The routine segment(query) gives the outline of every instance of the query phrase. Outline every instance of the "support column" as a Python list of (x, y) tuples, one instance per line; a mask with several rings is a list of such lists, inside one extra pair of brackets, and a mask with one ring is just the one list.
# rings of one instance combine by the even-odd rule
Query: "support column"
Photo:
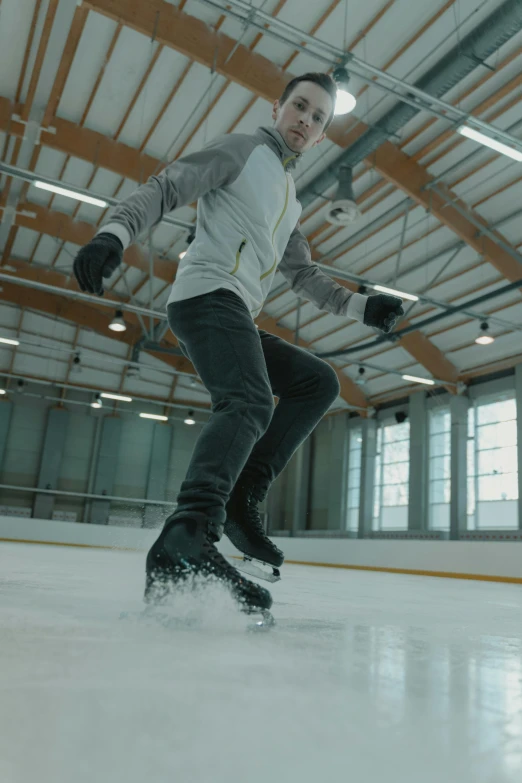
[(361, 459), (361, 487), (359, 513), (359, 523), (358, 538), (364, 538), (369, 536), (372, 531), (374, 491), (375, 470), (375, 466), (377, 442), (377, 429), (378, 423), (376, 419), (365, 419), (362, 425), (362, 438), (363, 436)]
[(467, 525), (467, 420), (469, 401), (467, 397), (462, 395), (452, 397), (450, 401), (451, 421), (451, 456), (450, 460), (451, 470), (450, 519), (450, 540), (459, 540), (460, 534), (466, 531)]
[(13, 403), (9, 400), (1, 400), (0, 403), (0, 476), (3, 469), (3, 465), (6, 449), (9, 430), (13, 407)]
[[(165, 500), (167, 485), (168, 470), (173, 428), (167, 423), (155, 423), (150, 458), (146, 492), (146, 498), (152, 500)], [(164, 509), (160, 506), (146, 505), (142, 522), (144, 528), (155, 528), (160, 527), (165, 518)]]
[[(48, 489), (56, 489), (58, 482), (68, 428), (69, 413), (66, 409), (58, 407), (49, 410), (37, 484), (37, 488)], [(55, 496), (48, 494), (36, 494), (33, 503), (33, 517), (41, 519), (51, 519), (55, 501)]]
[(329, 474), (329, 492), (327, 530), (346, 530), (347, 510), (347, 499), (349, 447), (349, 415), (346, 413), (329, 419), (332, 429)]
[(515, 368), (515, 389), (517, 417), (517, 451), (518, 473), (518, 527), (522, 532), (522, 365), (518, 364)]
[(419, 392), (411, 395), (409, 399), (410, 439), (409, 488), (408, 525), (408, 531), (426, 531), (428, 526), (427, 519), (427, 453), (428, 447), (426, 397), (424, 393)]
[(300, 447), (295, 455), (296, 459), (294, 498), (291, 535), (298, 535), (300, 530), (307, 530), (307, 519), (310, 481), (311, 448), (312, 438), (309, 436)]
[[(106, 416), (103, 421), (102, 432), (94, 485), (93, 494), (112, 494), (117, 465), (121, 434), (122, 420), (113, 416)], [(104, 525), (108, 524), (108, 520), (110, 509), (110, 501), (94, 499), (91, 506), (90, 523)]]

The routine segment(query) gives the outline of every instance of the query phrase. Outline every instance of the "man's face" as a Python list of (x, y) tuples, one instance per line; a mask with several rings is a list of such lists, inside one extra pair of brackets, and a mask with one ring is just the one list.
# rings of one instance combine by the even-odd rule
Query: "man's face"
[(326, 90), (313, 82), (304, 81), (297, 84), (291, 94), (282, 106), (278, 100), (274, 102), (272, 117), (275, 121), (275, 129), (281, 134), (289, 148), (296, 152), (303, 153), (320, 143), (325, 137), (323, 129), (333, 109), (332, 99)]

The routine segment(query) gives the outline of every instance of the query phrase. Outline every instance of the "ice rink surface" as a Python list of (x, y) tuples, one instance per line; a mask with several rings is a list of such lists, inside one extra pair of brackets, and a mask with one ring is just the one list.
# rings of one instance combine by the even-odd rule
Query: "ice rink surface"
[(498, 783), (522, 781), (522, 586), (515, 585), (286, 565), (281, 582), (271, 586), (277, 625), (268, 632), (252, 633), (245, 630), (249, 622), (219, 590), (208, 594), (204, 605), (182, 596), (172, 611), (199, 621), (195, 627), (167, 628), (157, 623), (140, 621), (144, 580), (144, 554), (29, 544), (0, 543), (0, 782), (5, 783), (241, 783), (350, 781), (357, 783)]

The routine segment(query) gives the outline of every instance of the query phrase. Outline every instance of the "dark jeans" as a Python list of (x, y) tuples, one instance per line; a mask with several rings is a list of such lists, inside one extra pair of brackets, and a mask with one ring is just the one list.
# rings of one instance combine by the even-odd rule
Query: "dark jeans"
[[(222, 288), (212, 292), (169, 304), (168, 309), (169, 324), (185, 356), (189, 358), (211, 397), (212, 414), (202, 429), (193, 451), (186, 476), (180, 487), (174, 516), (206, 517), (217, 536), (221, 537), (226, 516), (225, 505), (239, 477), (252, 481), (265, 496), (271, 483), (282, 471), (299, 446), (311, 433), (338, 395), (340, 388), (336, 373), (330, 365), (306, 351), (256, 327), (243, 300), (234, 292)], [(274, 407), (273, 395), (280, 399)]]

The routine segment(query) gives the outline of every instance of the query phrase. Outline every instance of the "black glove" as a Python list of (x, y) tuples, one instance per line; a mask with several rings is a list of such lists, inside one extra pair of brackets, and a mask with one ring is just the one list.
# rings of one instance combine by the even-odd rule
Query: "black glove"
[(109, 278), (122, 261), (123, 253), (123, 243), (112, 233), (99, 233), (90, 242), (80, 249), (74, 261), (73, 270), (81, 291), (103, 296), (104, 292), (101, 278)]
[(368, 296), (364, 314), (364, 324), (370, 326), (377, 328), (386, 333), (389, 333), (394, 328), (399, 317), (404, 314), (404, 310), (402, 306), (402, 299), (397, 297), (385, 294), (378, 294)]

